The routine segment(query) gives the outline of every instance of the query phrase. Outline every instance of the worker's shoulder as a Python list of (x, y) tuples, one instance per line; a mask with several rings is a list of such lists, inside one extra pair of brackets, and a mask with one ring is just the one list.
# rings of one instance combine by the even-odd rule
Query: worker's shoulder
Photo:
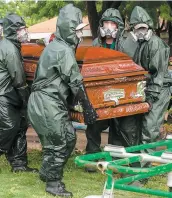
[(97, 46), (98, 47), (102, 46), (101, 45), (99, 41), (99, 38), (98, 37), (94, 39), (92, 43), (92, 46), (96, 46), (95, 47)]
[(48, 46), (44, 49), (44, 53), (48, 53), (55, 54), (59, 56), (69, 55), (74, 53), (72, 47), (71, 47), (67, 44), (62, 42), (52, 41), (51, 43), (47, 45)]
[(3, 38), (0, 42), (0, 51), (3, 51), (5, 54), (5, 52), (9, 54), (13, 54), (16, 53), (16, 48), (14, 44), (10, 41), (9, 40), (4, 38), (4, 40)]
[(169, 50), (169, 46), (168, 45), (164, 40), (157, 36), (158, 35), (153, 34), (149, 41), (148, 40), (149, 49), (153, 49), (154, 51), (154, 49), (159, 50), (166, 49), (164, 50)]

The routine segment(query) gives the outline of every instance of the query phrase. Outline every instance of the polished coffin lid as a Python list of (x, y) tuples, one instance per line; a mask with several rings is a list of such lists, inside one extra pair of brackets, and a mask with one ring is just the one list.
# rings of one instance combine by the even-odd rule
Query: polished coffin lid
[[(105, 119), (114, 117), (118, 117), (130, 115), (147, 112), (149, 107), (147, 103), (143, 102), (144, 98), (141, 96), (137, 96), (137, 87), (139, 82), (145, 81), (145, 76), (143, 75), (148, 73), (140, 66), (134, 63), (130, 57), (123, 53), (113, 50), (103, 48), (99, 47), (79, 47), (77, 50), (76, 57), (81, 73), (84, 78), (84, 82), (88, 96), (91, 102), (99, 115), (99, 119)], [(34, 44), (24, 44), (22, 47), (22, 54), (24, 58), (26, 75), (28, 80), (33, 80), (34, 73), (36, 69), (36, 64), (41, 54), (45, 47), (40, 45)], [(83, 114), (71, 110), (72, 119), (83, 123)], [(77, 104), (76, 100), (74, 104)]]
[[(130, 57), (123, 53), (117, 51), (99, 47), (87, 47), (83, 46), (85, 47), (78, 47), (76, 55), (76, 59), (80, 68), (82, 67), (81, 72), (84, 78), (84, 81), (92, 81), (100, 79), (104, 79), (125, 76), (129, 76), (145, 74), (147, 73), (142, 67), (134, 63)], [(41, 54), (45, 47), (45, 46), (32, 43), (28, 44), (23, 44), (22, 47), (22, 54), (24, 58), (25, 64), (25, 69), (27, 76), (34, 76), (34, 73), (37, 65), (36, 64)]]

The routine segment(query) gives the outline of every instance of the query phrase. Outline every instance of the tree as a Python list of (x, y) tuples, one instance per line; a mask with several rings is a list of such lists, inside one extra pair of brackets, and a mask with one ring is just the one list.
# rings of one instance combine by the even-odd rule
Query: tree
[[(73, 3), (76, 6), (82, 10), (83, 14), (86, 14), (85, 3), (84, 1), (54, 1), (49, 0), (45, 1), (39, 1), (36, 3), (35, 4), (32, 0), (32, 6), (30, 6), (29, 10), (27, 15), (31, 17), (33, 20), (33, 18), (37, 21), (47, 18), (46, 19), (54, 18), (52, 17), (58, 16), (59, 10), (67, 4), (69, 3)], [(26, 1), (23, 2), (29, 3), (30, 1), (28, 0)]]
[(34, 10), (37, 5), (35, 2), (36, 1), (31, 1), (28, 0), (24, 1), (11, 1), (7, 3), (5, 1), (1, 1), (0, 8), (0, 18), (6, 17), (5, 16), (6, 14), (11, 13), (15, 13), (23, 17), (26, 22), (27, 25), (29, 26), (36, 23), (41, 21), (45, 19), (46, 18), (42, 18), (44, 17), (37, 19), (35, 16), (37, 15), (33, 12), (32, 14), (32, 10)]
[(76, 1), (53, 1), (51, 0), (43, 1), (27, 0), (22, 0), (18, 1), (16, 0), (6, 3), (5, 0), (1, 0), (0, 9), (0, 16), (1, 18), (5, 16), (7, 13), (12, 12), (17, 14), (23, 17), (27, 24), (29, 26), (42, 21), (58, 16), (59, 10), (64, 6), (69, 3), (72, 3), (81, 9), (84, 15), (86, 14), (86, 6), (84, 1), (74, 0)]

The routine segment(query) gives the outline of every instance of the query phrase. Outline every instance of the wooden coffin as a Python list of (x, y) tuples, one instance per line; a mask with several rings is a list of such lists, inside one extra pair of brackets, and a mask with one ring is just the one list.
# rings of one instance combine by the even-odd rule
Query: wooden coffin
[[(131, 115), (137, 114), (144, 113), (148, 111), (149, 105), (145, 101), (144, 91), (145, 83), (146, 78), (145, 77), (146, 71), (140, 66), (134, 63), (130, 57), (123, 53), (116, 51), (108, 49), (97, 47), (80, 47), (77, 49), (76, 58), (81, 72), (84, 78), (84, 82), (88, 96), (99, 117), (98, 119), (100, 120)], [(22, 52), (24, 59), (24, 65), (27, 78), (28, 81), (32, 81), (39, 57), (43, 51), (44, 47), (36, 44), (26, 44), (22, 46)], [(82, 109), (79, 103), (75, 100), (75, 104), (72, 104), (71, 114), (73, 121), (84, 122), (83, 118)]]

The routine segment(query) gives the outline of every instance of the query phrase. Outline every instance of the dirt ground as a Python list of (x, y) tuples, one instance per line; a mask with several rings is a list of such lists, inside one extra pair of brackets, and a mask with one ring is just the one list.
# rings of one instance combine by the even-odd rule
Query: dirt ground
[[(39, 139), (36, 133), (32, 127), (29, 127), (26, 135), (27, 135), (28, 148), (29, 150), (34, 149), (41, 149), (41, 145), (39, 141)], [(83, 151), (85, 149), (87, 141), (86, 138), (85, 131), (83, 130), (77, 130), (77, 138), (76, 149), (80, 151)], [(172, 133), (172, 117), (172, 113), (170, 113), (171, 115), (169, 115), (168, 119), (168, 123), (161, 127), (160, 131), (161, 133), (161, 138), (164, 139), (167, 133)], [(102, 138), (102, 146), (104, 146), (108, 141), (108, 133), (106, 132), (104, 132), (101, 134)]]
[[(39, 139), (36, 133), (32, 127), (29, 127), (27, 133), (27, 137), (28, 147), (29, 151), (31, 149), (41, 149), (41, 144), (39, 143)], [(85, 131), (83, 130), (77, 130), (77, 141), (76, 146), (77, 150), (79, 150), (83, 151), (85, 149), (86, 145), (86, 140)], [(102, 136), (102, 146), (106, 144), (107, 144), (108, 135), (109, 134), (104, 132), (101, 136)]]

